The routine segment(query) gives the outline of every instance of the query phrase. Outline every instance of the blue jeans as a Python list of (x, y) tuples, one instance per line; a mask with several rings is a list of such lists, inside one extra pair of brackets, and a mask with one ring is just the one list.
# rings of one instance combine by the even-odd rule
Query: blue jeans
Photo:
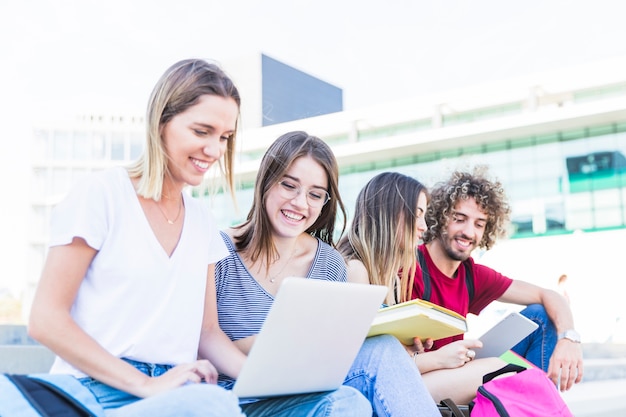
[(557, 332), (555, 326), (548, 316), (544, 307), (540, 304), (533, 304), (526, 307), (520, 313), (539, 325), (539, 327), (528, 336), (512, 348), (514, 352), (523, 357), (538, 367), (547, 372), (550, 358), (555, 348), (557, 340)]
[[(106, 417), (130, 417), (134, 416), (169, 417), (243, 417), (237, 398), (230, 392), (216, 385), (208, 384), (192, 384), (180, 387), (149, 398), (142, 399), (102, 383), (89, 377), (80, 378), (80, 382), (90, 390), (104, 409)], [(148, 364), (130, 360), (125, 360), (145, 374), (154, 377), (161, 375), (172, 367), (168, 365), (160, 365)]]
[(243, 404), (241, 406), (245, 413), (249, 417), (360, 417), (372, 415), (372, 409), (367, 399), (356, 390), (350, 387), (343, 386), (334, 391), (276, 397)]
[(344, 385), (352, 386), (365, 395), (372, 405), (375, 417), (437, 417), (441, 416), (434, 401), (425, 386), (421, 376), (415, 364), (402, 345), (395, 337), (387, 335), (367, 338), (359, 352), (345, 380)]
[[(283, 396), (260, 399), (244, 399), (240, 401), (240, 405), (247, 417), (360, 417), (372, 415), (372, 408), (368, 400), (356, 389), (346, 386), (342, 386), (333, 391)], [(230, 390), (234, 387), (235, 380), (226, 378), (218, 382), (223, 388)]]

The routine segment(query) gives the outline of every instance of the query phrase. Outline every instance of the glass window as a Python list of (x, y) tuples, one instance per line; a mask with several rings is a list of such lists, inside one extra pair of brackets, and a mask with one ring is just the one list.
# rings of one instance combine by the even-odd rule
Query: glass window
[(600, 208), (619, 207), (620, 201), (620, 194), (621, 194), (619, 189), (613, 189), (607, 190), (597, 191), (593, 193), (593, 203), (596, 208)]
[(26, 267), (26, 272), (28, 277), (28, 281), (35, 284), (38, 280), (40, 275), (43, 268), (46, 252), (46, 246), (42, 244), (30, 244), (28, 250), (28, 261)]
[(567, 229), (572, 231), (579, 230), (591, 229), (594, 227), (593, 222), (593, 216), (591, 211), (587, 210), (579, 210), (568, 212), (567, 223)]
[(111, 160), (118, 161), (125, 160), (125, 138), (123, 134), (118, 132), (113, 132), (111, 135)]
[(68, 191), (70, 184), (70, 174), (69, 169), (65, 168), (55, 168), (52, 170), (51, 195), (64, 195)]
[(91, 172), (89, 169), (73, 169), (71, 175), (71, 184), (75, 184), (78, 181), (83, 177)]
[(131, 133), (130, 138), (130, 160), (134, 160), (138, 159), (142, 152), (144, 147), (144, 135), (139, 133)]
[(74, 156), (73, 154), (74, 159), (81, 161), (91, 160), (92, 156), (91, 151), (92, 150), (91, 135), (87, 132), (83, 131), (79, 131), (74, 133), (73, 140)]
[(94, 132), (92, 138), (92, 151), (93, 159), (99, 161), (107, 159), (106, 151), (107, 147), (106, 146), (106, 135), (102, 132)]
[(45, 196), (49, 187), (48, 180), (50, 174), (46, 168), (34, 169), (31, 178), (31, 199), (34, 201), (41, 201)]
[(62, 130), (57, 130), (53, 132), (53, 145), (52, 152), (54, 160), (70, 160), (72, 153), (72, 137), (71, 132), (66, 131)]
[(28, 227), (29, 225), (29, 234), (37, 240), (42, 238), (47, 235), (48, 229), (46, 225), (48, 224), (47, 211), (45, 206), (34, 206), (31, 212), (32, 214), (30, 217)]
[(43, 129), (38, 129), (34, 131), (32, 141), (32, 152), (34, 160), (43, 160), (49, 158), (51, 153), (50, 150), (50, 143), (48, 134), (49, 132)]
[(618, 208), (608, 208), (606, 209), (596, 209), (594, 212), (594, 227), (599, 228), (622, 226), (622, 211)]
[[(430, 188), (437, 182), (446, 178), (455, 169), (470, 169), (477, 164), (488, 164), (490, 175), (501, 181), (509, 197), (518, 230), (527, 230), (527, 233), (561, 230), (591, 229), (595, 227), (614, 227), (624, 225), (626, 198), (620, 187), (626, 187), (626, 168), (622, 178), (620, 173), (612, 181), (580, 178), (574, 183), (570, 181), (565, 158), (603, 151), (619, 151), (626, 155), (626, 124), (584, 128), (481, 145), (461, 146), (436, 152), (408, 154), (393, 160), (388, 160), (341, 167), (340, 188), (345, 205), (349, 212), (354, 210), (354, 202), (358, 193), (368, 180), (381, 171), (392, 170), (413, 176)], [(599, 212), (607, 214), (600, 224), (597, 218)]]
[(505, 185), (505, 191), (511, 200), (522, 200), (533, 199), (537, 197), (536, 186), (535, 182), (531, 180), (525, 181), (515, 181)]

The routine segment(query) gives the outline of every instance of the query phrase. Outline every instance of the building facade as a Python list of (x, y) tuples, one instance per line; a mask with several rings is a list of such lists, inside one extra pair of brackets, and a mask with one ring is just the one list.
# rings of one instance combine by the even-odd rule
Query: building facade
[(25, 279), (22, 300), (23, 315), (30, 310), (30, 303), (41, 272), (47, 251), (51, 210), (67, 193), (72, 185), (83, 176), (95, 171), (117, 165), (125, 165), (137, 159), (143, 150), (145, 139), (144, 119), (140, 117), (92, 115), (83, 115), (74, 120), (54, 123), (46, 122), (34, 127), (31, 146), (31, 172), (29, 184), (30, 198), (27, 226), (28, 242), (27, 255), (28, 261), (23, 275)]

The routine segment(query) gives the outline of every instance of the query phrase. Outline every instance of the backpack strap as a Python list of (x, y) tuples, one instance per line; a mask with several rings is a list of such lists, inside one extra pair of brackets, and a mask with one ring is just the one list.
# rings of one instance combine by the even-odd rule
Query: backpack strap
[(497, 370), (487, 374), (483, 375), (483, 384), (484, 384), (503, 374), (515, 372), (516, 373), (524, 372), (527, 368), (514, 364), (508, 364), (503, 367)]
[(471, 303), (474, 297), (474, 281), (473, 266), (469, 258), (462, 262), (465, 264), (465, 274), (466, 286), (468, 290), (469, 302)]
[(455, 403), (452, 399), (448, 398), (442, 400), (438, 405), (438, 408), (442, 416), (453, 417), (470, 417), (470, 411), (468, 406), (460, 406)]
[[(421, 298), (426, 301), (430, 301), (431, 291), (431, 277), (428, 271), (426, 259), (418, 247), (416, 250), (416, 255), (420, 266), (424, 289), (423, 294)], [(469, 301), (471, 303), (474, 297), (474, 282), (473, 267), (469, 259), (469, 258), (463, 262), (466, 271), (465, 276), (466, 286), (468, 291)]]
[(422, 253), (419, 249), (416, 249), (417, 255), (418, 260), (420, 265), (421, 273), (424, 289), (421, 299), (426, 301), (430, 301), (431, 289), (431, 278), (427, 268), (427, 264), (425, 258)]
[[(87, 405), (82, 403), (80, 396), (76, 396), (50, 381), (38, 378), (37, 375), (4, 374), (4, 376), (17, 388), (33, 409), (42, 416), (59, 417), (98, 417)], [(88, 393), (88, 399), (95, 403), (95, 397), (73, 377), (68, 375), (59, 375), (60, 378), (71, 379), (75, 385), (81, 386), (82, 390)]]

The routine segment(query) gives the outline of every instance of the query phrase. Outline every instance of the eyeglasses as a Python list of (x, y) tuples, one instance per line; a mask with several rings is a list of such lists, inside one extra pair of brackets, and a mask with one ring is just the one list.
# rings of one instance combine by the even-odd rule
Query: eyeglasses
[[(329, 193), (325, 190), (317, 188), (309, 189), (306, 193), (307, 201), (309, 206), (316, 208), (324, 206), (330, 199)], [(295, 198), (302, 192), (302, 187), (295, 183), (285, 180), (278, 183), (282, 197), (290, 200)]]

